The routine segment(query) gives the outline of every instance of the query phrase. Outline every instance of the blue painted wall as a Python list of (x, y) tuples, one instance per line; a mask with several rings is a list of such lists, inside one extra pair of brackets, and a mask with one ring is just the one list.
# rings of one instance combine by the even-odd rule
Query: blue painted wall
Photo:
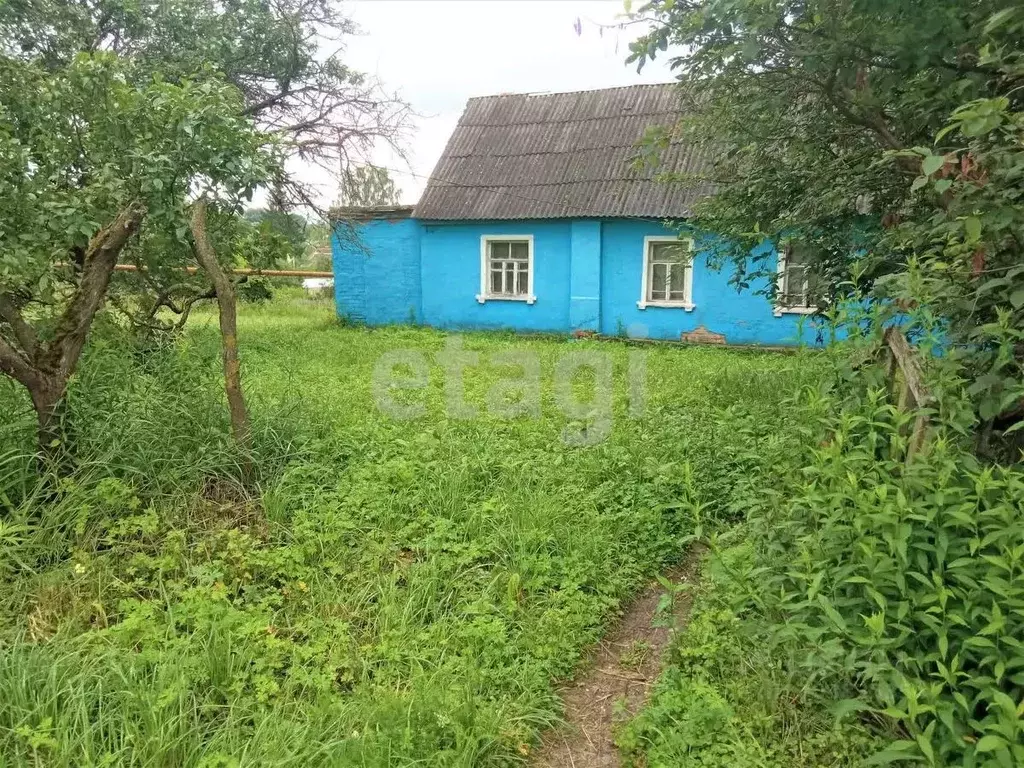
[(418, 220), (406, 218), (394, 220), (376, 220), (356, 225), (355, 229), (337, 227), (332, 240), (332, 254), (337, 310), (340, 316), (374, 325), (416, 322), (422, 322), (420, 265), (422, 226)]
[(599, 331), (601, 327), (601, 292), (602, 272), (601, 267), (602, 253), (601, 222), (597, 220), (573, 220), (571, 224), (570, 247), (570, 327), (574, 329)]
[[(571, 246), (571, 223), (567, 220), (546, 221), (448, 222), (424, 222), (421, 240), (421, 262), (423, 323), (443, 328), (518, 329), (536, 331), (565, 331), (570, 328), (569, 314)], [(534, 291), (537, 301), (531, 305), (521, 301), (490, 300), (482, 304), (475, 298), (480, 292), (481, 236), (534, 235)]]
[(632, 220), (608, 220), (602, 225), (602, 317), (601, 332), (610, 335), (625, 334), (636, 337), (678, 340), (682, 332), (692, 331), (701, 326), (714, 333), (724, 334), (728, 343), (777, 345), (816, 342), (816, 333), (807, 319), (801, 324), (801, 315), (787, 314), (775, 318), (771, 303), (765, 295), (757, 293), (767, 287), (764, 282), (753, 282), (748, 289), (741, 292), (728, 284), (730, 269), (715, 271), (708, 264), (708, 250), (714, 240), (694, 234), (696, 253), (693, 264), (692, 297), (694, 310), (649, 306), (642, 310), (636, 305), (641, 297), (644, 239), (648, 236), (671, 236), (677, 233), (657, 223)]
[[(693, 309), (637, 306), (641, 292), (645, 237), (677, 234), (657, 222), (621, 219), (438, 222), (407, 219), (396, 221), (372, 221), (358, 226), (364, 251), (336, 235), (334, 245), (335, 288), (339, 314), (372, 324), (417, 322), (448, 329), (508, 329), (562, 332), (583, 329), (614, 335), (679, 340), (680, 334), (702, 326), (736, 344), (819, 344), (814, 322), (791, 313), (776, 317), (766, 296), (755, 293), (764, 284), (739, 292), (728, 284), (729, 270), (715, 271), (709, 266), (707, 248), (713, 239), (697, 235), (692, 284)], [(493, 300), (479, 303), (481, 236), (526, 235), (534, 237), (534, 303)]]

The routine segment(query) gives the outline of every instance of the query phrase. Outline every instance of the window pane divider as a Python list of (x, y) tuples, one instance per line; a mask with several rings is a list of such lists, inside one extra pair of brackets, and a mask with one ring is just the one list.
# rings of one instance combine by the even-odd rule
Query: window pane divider
[[(534, 235), (481, 235), (480, 292), (475, 296), (478, 303), (483, 304), (489, 301), (519, 301), (531, 305), (537, 301), (534, 292)], [(503, 258), (491, 258), (492, 244), (507, 244), (507, 256)], [(501, 275), (501, 293), (493, 293), (490, 275), (494, 271), (499, 271)], [(527, 253), (525, 258), (513, 256), (513, 246), (517, 243), (526, 243)], [(527, 290), (525, 294), (518, 293), (519, 277), (524, 268), (527, 276)]]
[[(689, 313), (697, 307), (692, 300), (693, 265), (696, 254), (693, 239), (670, 236), (649, 236), (644, 238), (643, 264), (641, 294), (637, 307), (642, 310), (652, 307), (683, 309)], [(687, 246), (689, 261), (684, 266), (684, 300), (654, 299), (653, 273), (655, 264), (662, 264), (666, 266), (664, 293), (666, 297), (672, 295), (671, 274), (673, 266), (680, 266), (679, 262), (659, 261), (652, 258), (655, 245), (659, 243), (674, 243)]]

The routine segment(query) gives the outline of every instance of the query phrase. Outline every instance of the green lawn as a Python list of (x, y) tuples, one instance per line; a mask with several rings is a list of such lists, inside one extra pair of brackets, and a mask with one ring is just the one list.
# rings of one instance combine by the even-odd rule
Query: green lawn
[[(480, 364), (465, 371), (466, 402), (480, 411), (474, 419), (447, 416), (443, 369), (435, 360), (451, 337), (431, 329), (342, 327), (328, 305), (289, 299), (243, 311), (239, 336), (256, 432), (259, 488), (248, 494), (239, 485), (218, 380), (218, 342), (213, 315), (202, 314), (179, 344), (129, 347), (112, 327), (97, 333), (70, 398), (82, 468), (57, 489), (35, 487), (24, 455), (31, 440), (22, 396), (5, 382), (0, 389), (0, 509), (7, 508), (0, 532), (0, 764), (493, 766), (523, 763), (540, 732), (560, 715), (553, 683), (567, 676), (624, 602), (664, 565), (680, 557), (700, 515), (735, 514), (722, 502), (753, 447), (769, 451), (777, 426), (793, 416), (784, 400), (798, 385), (815, 379), (815, 356), (464, 333), (463, 349), (480, 355)], [(607, 356), (614, 372), (610, 432), (599, 442), (600, 425), (564, 415), (552, 377), (560, 358), (579, 351)], [(419, 418), (398, 420), (377, 409), (373, 369), (384, 353), (400, 349), (422, 354), (430, 372), (427, 388), (395, 392), (395, 400), (422, 405)], [(541, 375), (540, 417), (503, 418), (484, 407), (496, 382), (517, 372), (494, 361), (509, 351), (537, 356)], [(629, 354), (646, 358), (646, 404), (641, 415), (629, 413)], [(594, 377), (583, 373), (571, 383), (577, 398), (591, 393)], [(565, 442), (565, 429), (596, 444)]]

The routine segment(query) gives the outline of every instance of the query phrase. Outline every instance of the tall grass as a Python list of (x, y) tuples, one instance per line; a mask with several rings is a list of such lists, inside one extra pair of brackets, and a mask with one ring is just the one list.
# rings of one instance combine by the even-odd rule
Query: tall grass
[[(818, 375), (816, 358), (653, 346), (647, 350), (647, 409), (643, 418), (629, 418), (624, 344), (468, 333), (463, 346), (484, 356), (513, 349), (535, 351), (542, 361), (542, 418), (456, 420), (445, 416), (442, 374), (431, 355), (445, 347), (445, 334), (424, 328), (341, 328), (327, 306), (283, 300), (242, 314), (241, 345), (257, 436), (258, 488), (242, 488), (218, 380), (218, 339), (208, 314), (177, 344), (140, 349), (109, 327), (96, 336), (69, 400), (83, 463), (78, 473), (42, 493), (31, 477), (29, 424), (7, 428), (0, 451), (0, 554), (0, 754), (12, 764), (473, 766), (518, 764), (526, 759), (538, 733), (560, 714), (552, 683), (567, 676), (627, 599), (664, 565), (680, 557), (697, 523), (695, 514), (734, 514), (723, 501), (731, 484), (750, 481), (741, 462), (723, 460), (743, 448), (731, 426), (740, 415), (758, 426), (741, 437), (770, 450), (790, 413), (780, 404), (788, 392)], [(560, 437), (569, 420), (556, 407), (550, 375), (559, 356), (572, 349), (598, 349), (613, 356), (615, 375), (613, 430), (607, 440), (591, 447), (568, 446)], [(398, 422), (375, 409), (370, 374), (382, 352), (400, 347), (422, 350), (432, 362), (423, 418)], [(484, 364), (465, 373), (467, 401), (483, 406), (487, 390), (507, 371)], [(13, 414), (24, 408), (14, 391), (0, 390), (0, 407)]]

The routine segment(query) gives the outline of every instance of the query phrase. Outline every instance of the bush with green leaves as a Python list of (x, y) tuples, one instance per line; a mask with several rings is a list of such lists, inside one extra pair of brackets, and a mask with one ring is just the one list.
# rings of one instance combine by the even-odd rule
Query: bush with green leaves
[[(802, 671), (811, 686), (818, 677), (841, 675), (852, 683), (850, 705), (897, 724), (904, 734), (885, 753), (894, 757), (912, 755), (931, 765), (1013, 766), (1024, 762), (1024, 725), (1020, 708), (1024, 699), (1024, 474), (1018, 469), (984, 465), (939, 430), (925, 453), (906, 465), (901, 454), (889, 456), (887, 448), (904, 422), (882, 398), (868, 396), (859, 410), (843, 412), (830, 423), (831, 433), (811, 453), (792, 496), (749, 516), (764, 571), (757, 574), (760, 607), (777, 627), (776, 639), (793, 653), (788, 662)], [(807, 429), (807, 440), (821, 437)]]
[(741, 525), (719, 539), (717, 551), (705, 563), (695, 597), (695, 605), (685, 631), (671, 647), (666, 659), (666, 669), (657, 683), (647, 707), (618, 734), (616, 740), (628, 765), (650, 768), (683, 768), (739, 766), (779, 768), (856, 766), (884, 747), (886, 740), (847, 719), (840, 722), (802, 689), (799, 681), (763, 637), (763, 625), (752, 620), (746, 583), (737, 574), (753, 578), (754, 559), (746, 528)]
[[(716, 671), (721, 663), (716, 656), (671, 674), (664, 690), (631, 732), (636, 749), (658, 756), (672, 744), (665, 718), (681, 717), (701, 690), (694, 681), (713, 679), (716, 693), (733, 708), (747, 706), (735, 690), (760, 672), (776, 670), (778, 704), (762, 708), (776, 725), (787, 720), (786, 698), (805, 710), (831, 711), (857, 731), (868, 728), (887, 742), (869, 760), (873, 764), (907, 761), (933, 766), (961, 765), (1006, 768), (1024, 763), (1024, 476), (1020, 467), (984, 463), (974, 455), (969, 426), (973, 408), (957, 381), (942, 378), (959, 369), (956, 360), (932, 358), (930, 382), (941, 398), (925, 449), (906, 460), (909, 426), (915, 414), (898, 411), (880, 386), (882, 373), (874, 364), (852, 366), (837, 352), (836, 381), (832, 389), (805, 392), (806, 418), (790, 425), (788, 448), (772, 471), (775, 480), (734, 499), (747, 513), (740, 532), (749, 554), (742, 559), (718, 552), (715, 581), (727, 583), (719, 595), (729, 596), (725, 623), (748, 640), (743, 654), (760, 658), (732, 679)], [(786, 748), (788, 737), (764, 729), (754, 741), (764, 750)], [(696, 750), (710, 766), (731, 764), (709, 748)], [(679, 654), (700, 643), (700, 607), (697, 634), (683, 640)]]
[(27, 389), (37, 415), (40, 454), (53, 455), (71, 453), (64, 402), (68, 381), (75, 371), (95, 317), (104, 304), (116, 264), (141, 229), (145, 241), (179, 244), (178, 249), (152, 249), (151, 258), (168, 268), (184, 266), (188, 227), (188, 202), (197, 192), (213, 197), (228, 211), (270, 177), (279, 165), (270, 140), (241, 113), (241, 97), (236, 88), (208, 70), (172, 83), (157, 75), (136, 80), (132, 63), (108, 52), (80, 53), (58, 67), (15, 57), (5, 50), (0, 56), (0, 360), (0, 371)]
[(777, 263), (773, 252), (751, 260), (750, 249), (769, 240), (781, 248), (799, 244), (820, 282), (836, 297), (861, 292), (899, 312), (910, 306), (924, 306), (943, 323), (947, 341), (962, 359), (981, 452), (1016, 462), (1022, 444), (1014, 442), (1024, 416), (1024, 144), (1024, 10), (1016, 0), (874, 0), (867, 2), (824, 0), (707, 0), (703, 2), (651, 0), (637, 10), (637, 20), (649, 23), (649, 31), (631, 45), (633, 61), (668, 56), (680, 79), (681, 116), (675, 123), (653, 132), (642, 156), (655, 163), (662, 150), (678, 140), (701, 147), (709, 159), (708, 166), (682, 175), (661, 169), (666, 183), (714, 182), (716, 193), (697, 204), (691, 224), (721, 235), (720, 257), (736, 266), (735, 283), (751, 287), (757, 275), (774, 292)]

